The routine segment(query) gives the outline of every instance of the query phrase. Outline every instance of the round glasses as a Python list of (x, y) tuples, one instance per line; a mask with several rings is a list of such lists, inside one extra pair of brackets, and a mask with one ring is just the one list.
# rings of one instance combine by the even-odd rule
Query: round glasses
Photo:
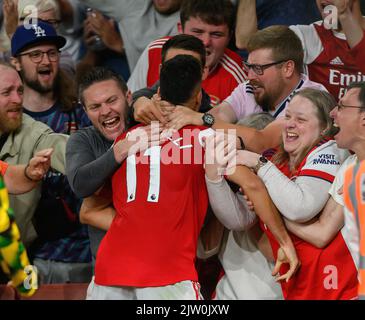
[(51, 49), (47, 51), (36, 50), (28, 52), (23, 53), (18, 55), (19, 56), (23, 56), (27, 55), (33, 63), (39, 63), (42, 61), (44, 54), (46, 54), (50, 62), (57, 62), (59, 59), (60, 52), (56, 49)]

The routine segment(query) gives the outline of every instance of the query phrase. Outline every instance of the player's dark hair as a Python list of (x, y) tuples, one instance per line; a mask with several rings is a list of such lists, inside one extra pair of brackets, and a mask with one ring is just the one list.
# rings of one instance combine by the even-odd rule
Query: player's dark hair
[(91, 69), (91, 70), (81, 77), (78, 84), (78, 97), (81, 104), (84, 105), (84, 99), (83, 95), (84, 91), (92, 85), (99, 82), (110, 80), (114, 80), (120, 89), (122, 90), (123, 94), (127, 93), (128, 89), (127, 85), (123, 78), (117, 73), (109, 69), (102, 67), (95, 67)]
[(221, 25), (226, 24), (228, 27), (231, 34), (234, 30), (235, 20), (235, 10), (234, 6), (230, 0), (184, 0), (181, 6), (180, 11), (180, 20), (183, 28), (185, 27), (185, 23), (191, 18), (199, 18), (204, 22), (211, 25)]
[(181, 49), (194, 52), (199, 54), (202, 67), (204, 67), (206, 63), (206, 51), (204, 45), (201, 40), (194, 36), (185, 34), (180, 34), (171, 38), (163, 45), (161, 55), (163, 63), (166, 58), (167, 53), (169, 49)]
[(173, 58), (163, 63), (160, 72), (160, 95), (162, 100), (165, 100), (175, 105), (184, 105), (200, 90), (200, 86), (202, 79), (202, 68), (200, 62), (194, 57), (190, 55), (178, 55)]

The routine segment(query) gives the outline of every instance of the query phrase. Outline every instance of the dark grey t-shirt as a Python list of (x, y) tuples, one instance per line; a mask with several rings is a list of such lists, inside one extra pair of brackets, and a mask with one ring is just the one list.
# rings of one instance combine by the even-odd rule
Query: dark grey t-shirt
[[(70, 136), (66, 146), (66, 172), (71, 188), (78, 197), (83, 198), (90, 196), (98, 190), (113, 174), (117, 170), (119, 166), (114, 157), (112, 146), (113, 142), (106, 139), (93, 126), (78, 130)], [(89, 226), (89, 234), (91, 251), (94, 259), (95, 258), (98, 247), (105, 233), (105, 231)]]

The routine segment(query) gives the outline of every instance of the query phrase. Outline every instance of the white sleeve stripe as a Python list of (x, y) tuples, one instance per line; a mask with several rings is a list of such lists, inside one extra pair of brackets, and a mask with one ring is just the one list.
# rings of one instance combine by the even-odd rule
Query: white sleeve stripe
[(220, 61), (223, 67), (235, 78), (238, 83), (243, 83), (247, 78), (246, 74), (244, 72), (241, 68), (238, 67), (240, 66), (232, 60), (227, 59), (227, 56), (224, 56)]
[(223, 57), (226, 60), (233, 66), (235, 67), (236, 71), (244, 76), (244, 78), (247, 78), (247, 75), (244, 69), (243, 70), (243, 66), (239, 64), (227, 54), (225, 53)]
[(226, 70), (234, 77), (238, 84), (243, 83), (244, 81), (244, 79), (243, 79), (236, 73), (232, 70), (231, 71), (230, 67), (221, 60), (222, 64), (221, 62), (222, 67)]
[(149, 47), (157, 44), (161, 44), (163, 45), (168, 39), (169, 41), (169, 37), (164, 37), (166, 38), (162, 38), (152, 41), (149, 45)]
[(163, 47), (163, 44), (160, 45), (156, 44), (154, 45), (149, 47), (148, 49), (149, 51), (155, 49), (159, 49)]

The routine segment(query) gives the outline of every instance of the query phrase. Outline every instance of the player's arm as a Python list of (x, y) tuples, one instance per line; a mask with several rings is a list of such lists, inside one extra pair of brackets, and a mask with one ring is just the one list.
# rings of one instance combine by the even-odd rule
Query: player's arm
[(239, 231), (251, 228), (257, 221), (255, 213), (250, 210), (243, 196), (233, 192), (223, 176), (223, 174), (227, 174), (232, 170), (235, 165), (236, 151), (235, 140), (234, 138), (219, 132), (214, 132), (216, 133), (205, 138), (205, 177), (209, 200), (212, 209), (215, 215), (227, 229)]
[(281, 143), (282, 139), (281, 135), (283, 123), (283, 119), (279, 118), (272, 122), (263, 129), (259, 130), (239, 125), (230, 124), (216, 119), (213, 129), (219, 129), (227, 131), (230, 130), (235, 130), (237, 135), (242, 138), (246, 149), (257, 153), (261, 153), (268, 149), (276, 147)]
[(287, 227), (293, 234), (319, 248), (323, 248), (327, 246), (333, 239), (344, 225), (343, 207), (339, 204), (331, 197), (330, 197), (328, 201), (321, 214), (315, 219), (303, 224), (290, 221), (285, 219), (285, 223)]
[[(187, 125), (191, 125), (202, 126), (204, 125), (203, 119), (204, 113), (192, 110), (183, 106), (175, 106), (173, 107), (165, 107), (163, 108), (166, 112), (167, 123), (166, 126), (177, 130)], [(231, 106), (228, 103), (224, 102), (208, 111), (213, 115), (215, 119), (219, 119), (218, 121), (225, 123), (225, 121), (232, 122), (236, 122), (237, 118)]]
[(239, 185), (246, 195), (254, 205), (255, 212), (270, 230), (280, 245), (280, 252), (278, 252), (278, 258), (273, 272), (273, 276), (278, 273), (282, 263), (289, 263), (290, 268), (286, 274), (279, 277), (280, 281), (285, 279), (288, 281), (300, 266), (300, 262), (298, 258), (292, 241), (286, 229), (280, 214), (271, 199), (261, 179), (254, 174), (249, 168), (242, 166), (237, 166), (235, 172), (227, 177), (228, 179)]
[[(268, 161), (259, 168), (257, 174), (263, 182), (271, 198), (282, 215), (288, 219), (300, 223), (308, 221), (320, 213), (329, 198), (328, 191), (332, 183), (324, 179), (303, 175), (299, 175), (294, 182), (285, 175), (272, 162)], [(261, 155), (245, 150), (239, 150), (237, 153), (237, 164), (247, 166), (253, 170), (259, 162)], [(307, 160), (308, 162), (307, 169), (312, 162), (313, 157), (309, 156)]]
[(109, 187), (102, 187), (98, 192), (89, 197), (84, 199), (80, 211), (80, 222), (84, 224), (90, 225), (99, 229), (107, 231), (111, 224), (115, 215), (115, 210), (112, 204), (112, 200), (111, 193)]
[(363, 19), (360, 8), (360, 2), (357, 0), (350, 1), (346, 0), (333, 0), (334, 4), (337, 8), (338, 12), (338, 17), (346, 37), (348, 43), (350, 48), (354, 48), (358, 44), (359, 44), (364, 35), (364, 31), (361, 25)]
[(237, 48), (242, 49), (246, 49), (248, 42), (250, 38), (257, 30), (257, 22), (256, 5), (256, 1), (250, 0), (240, 0), (237, 11), (236, 27), (235, 32), (236, 40), (236, 44)]
[[(226, 102), (223, 102), (208, 112), (216, 118), (212, 128), (216, 130), (225, 130), (228, 134), (228, 130), (232, 130), (243, 139), (246, 149), (254, 152), (261, 153), (266, 150), (278, 146), (281, 142), (281, 135), (283, 123), (283, 118), (277, 119), (261, 130), (256, 129), (234, 124), (237, 120), (236, 114), (230, 104)], [(197, 125), (203, 125), (203, 113), (196, 112), (187, 108), (180, 107), (176, 107), (172, 112), (167, 115), (168, 121), (168, 126), (175, 129), (179, 129), (188, 124)]]
[[(163, 101), (159, 101), (155, 96), (152, 100), (150, 97), (151, 91), (144, 89), (139, 92), (134, 92), (134, 102), (133, 106), (134, 110), (134, 119), (139, 122), (147, 124), (157, 120), (171, 128), (178, 130), (187, 125), (204, 125), (202, 118), (204, 113), (195, 111), (182, 107), (167, 105)], [(236, 115), (232, 107), (226, 102), (222, 102), (220, 105), (216, 106), (209, 111), (214, 117), (222, 121), (232, 123), (237, 121)]]
[(361, 12), (359, 0), (350, 1), (342, 0), (335, 0), (334, 3), (338, 10), (338, 18), (341, 25), (347, 41), (350, 48), (350, 52), (355, 60), (357, 67), (363, 72), (365, 72), (365, 66), (364, 57), (363, 53), (365, 49), (365, 31), (364, 33), (365, 26), (364, 19)]
[[(152, 99), (143, 95), (137, 98), (136, 98), (133, 104), (133, 116), (135, 120), (141, 123), (149, 125), (153, 121), (158, 121), (165, 125), (167, 123), (167, 119), (166, 119), (162, 109), (160, 108), (160, 104), (156, 102)], [(141, 89), (144, 90), (146, 89)]]

